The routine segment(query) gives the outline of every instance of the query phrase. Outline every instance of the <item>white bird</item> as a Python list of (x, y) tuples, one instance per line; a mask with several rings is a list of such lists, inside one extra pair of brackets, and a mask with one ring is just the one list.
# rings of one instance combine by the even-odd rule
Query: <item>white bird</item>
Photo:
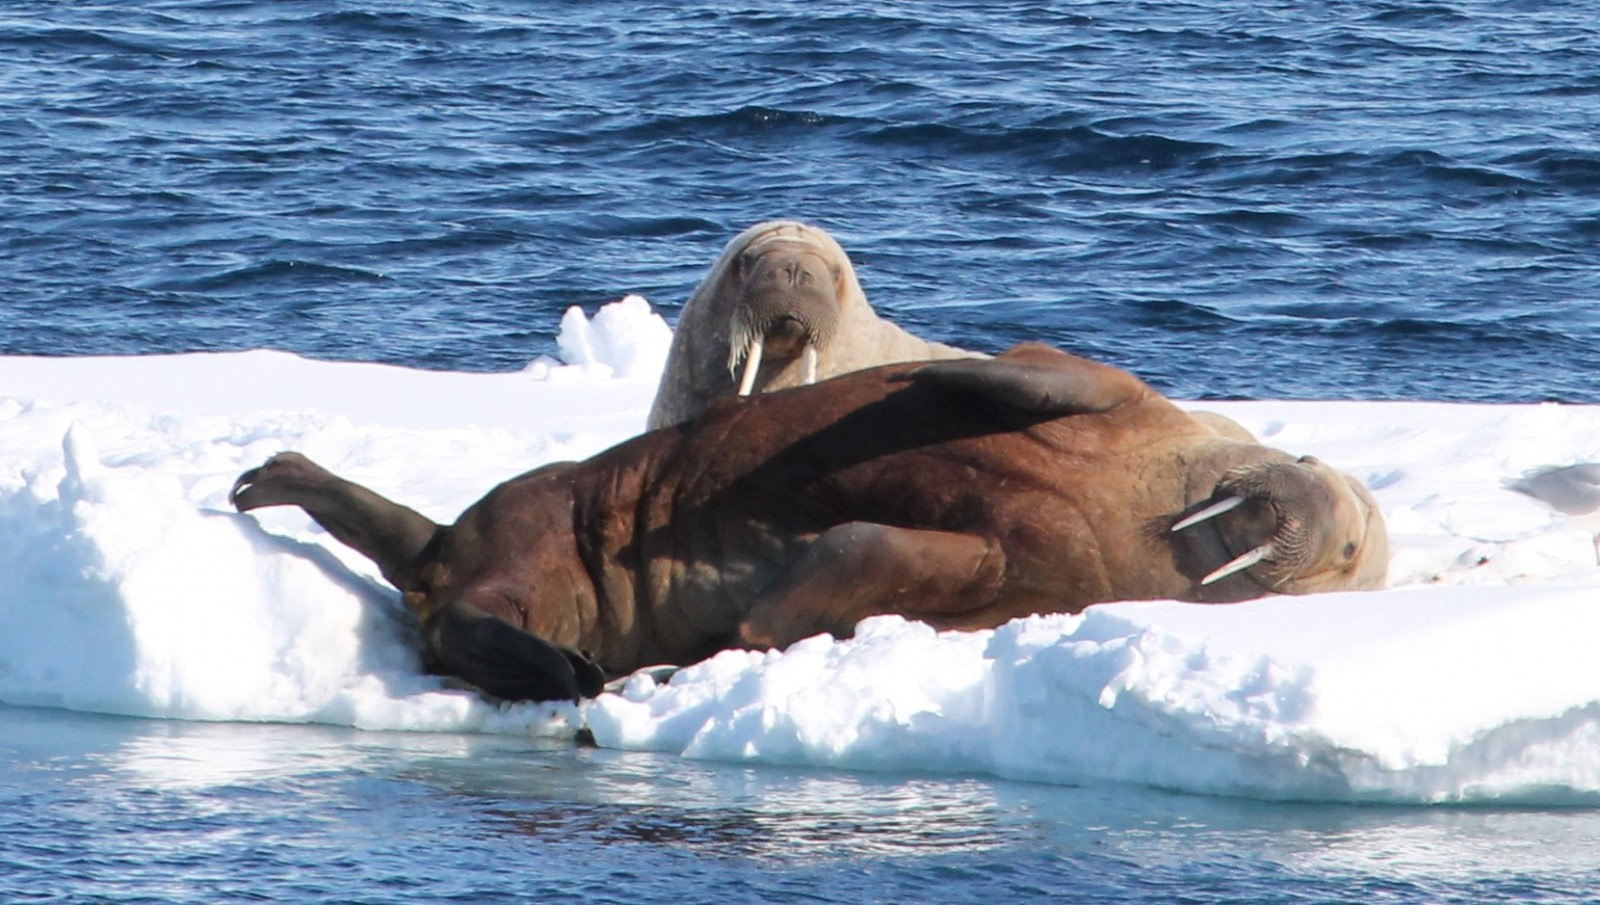
[(1600, 463), (1585, 462), (1566, 466), (1545, 466), (1529, 470), (1519, 478), (1504, 481), (1506, 488), (1533, 497), (1585, 527), (1590, 533), (1595, 548), (1596, 562), (1600, 566)]

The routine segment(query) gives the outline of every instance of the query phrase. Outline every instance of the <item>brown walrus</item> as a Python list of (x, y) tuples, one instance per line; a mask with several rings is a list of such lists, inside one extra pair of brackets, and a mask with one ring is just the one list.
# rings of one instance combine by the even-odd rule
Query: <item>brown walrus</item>
[(666, 367), (647, 422), (651, 430), (697, 417), (713, 399), (808, 384), (843, 373), (894, 362), (981, 356), (940, 343), (925, 341), (878, 317), (867, 301), (848, 256), (837, 242), (821, 228), (786, 219), (756, 224), (733, 238), (684, 306), (675, 329)]
[(1380, 511), (1363, 485), (1319, 462), (1227, 436), (1193, 418), (1127, 372), (1029, 343), (991, 359), (888, 365), (803, 388), (715, 404), (697, 421), (645, 434), (585, 461), (548, 465), (494, 488), (448, 528), (332, 474), (297, 454), (284, 453), (240, 477), (231, 496), (239, 510), (297, 504), (340, 540), (372, 558), (418, 616), (430, 665), (503, 698), (567, 699), (596, 694), (604, 678), (653, 663), (690, 663), (726, 647), (780, 646), (822, 631), (846, 637), (863, 617), (896, 612), (946, 628), (990, 627), (1032, 613), (1071, 611), (1102, 601), (1160, 598), (1223, 602), (1281, 593), (1381, 587), (1387, 567), (1386, 535)]

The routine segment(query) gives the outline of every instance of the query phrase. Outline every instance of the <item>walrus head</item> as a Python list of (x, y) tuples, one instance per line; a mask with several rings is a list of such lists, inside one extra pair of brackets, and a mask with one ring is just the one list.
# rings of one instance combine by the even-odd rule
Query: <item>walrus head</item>
[(1171, 531), (1192, 534), (1210, 529), (1211, 537), (1191, 536), (1191, 545), (1197, 550), (1216, 550), (1218, 541), (1226, 561), (1212, 552), (1217, 563), (1199, 582), (1207, 586), (1241, 573), (1259, 585), (1277, 593), (1302, 594), (1323, 590), (1381, 588), (1385, 581), (1388, 557), (1386, 528), (1375, 501), (1363, 484), (1308, 455), (1295, 461), (1238, 466), (1223, 475), (1205, 505), (1172, 525)]
[(788, 362), (801, 358), (805, 384), (816, 382), (818, 351), (826, 347), (836, 329), (840, 314), (842, 272), (809, 243), (782, 242), (747, 251), (737, 258), (733, 275), (739, 286), (731, 327), (728, 365), (730, 373), (738, 373), (741, 362), (744, 366), (739, 385), (739, 395), (750, 395), (763, 359)]

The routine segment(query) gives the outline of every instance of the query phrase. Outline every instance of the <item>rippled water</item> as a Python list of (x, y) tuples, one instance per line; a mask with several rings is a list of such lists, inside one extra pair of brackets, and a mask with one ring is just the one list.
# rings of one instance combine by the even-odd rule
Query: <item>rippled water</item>
[(1196, 798), (1125, 788), (1067, 788), (949, 777), (904, 778), (707, 764), (654, 755), (538, 748), (521, 739), (374, 733), (304, 727), (164, 723), (0, 708), (0, 900), (217, 903), (226, 901), (504, 902), (554, 898), (598, 903), (797, 901), (853, 903), (1041, 901), (1148, 902), (1512, 902), (1585, 900), (1600, 883), (1592, 853), (1600, 839), (1600, 813), (1310, 807)]
[(320, 356), (472, 369), (512, 369), (549, 350), (558, 311), (640, 290), (672, 315), (730, 235), (763, 218), (788, 215), (824, 223), (857, 258), (871, 299), (896, 319), (929, 336), (992, 350), (1031, 336), (1130, 366), (1177, 395), (1600, 401), (1600, 139), (1600, 21), (1582, 1), (1077, 4), (839, 3), (777, 7), (616, 3), (175, 0), (137, 4), (13, 0), (0, 15), (0, 245), (7, 261), (0, 353), (67, 354), (279, 347)]
[[(1131, 367), (1176, 396), (1600, 401), (1600, 20), (1585, 2), (837, 3), (772, 6), (452, 0), (172, 0), (140, 3), (9, 0), (0, 22), (0, 354), (102, 354), (277, 347), (315, 356), (458, 369), (509, 369), (550, 351), (560, 311), (642, 291), (671, 316), (729, 237), (756, 220), (786, 215), (825, 224), (851, 252), (874, 304), (922, 335), (991, 350), (1032, 337)], [(1287, 901), (1571, 901), (1594, 897), (1600, 817), (1589, 811), (1307, 808), (1202, 800), (1122, 788), (1063, 789), (978, 780), (791, 772), (537, 746), (524, 740), (368, 734), (306, 728), (150, 723), (0, 708), (0, 900), (146, 902), (295, 901), (494, 902), (557, 895), (595, 901)]]

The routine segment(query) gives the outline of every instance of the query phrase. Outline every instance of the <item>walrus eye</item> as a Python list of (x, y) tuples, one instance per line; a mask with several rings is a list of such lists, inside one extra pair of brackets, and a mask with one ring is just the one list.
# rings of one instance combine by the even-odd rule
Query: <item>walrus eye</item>
[(1353, 558), (1357, 549), (1356, 543), (1352, 542), (1348, 542), (1343, 549), (1343, 555), (1346, 560)]

